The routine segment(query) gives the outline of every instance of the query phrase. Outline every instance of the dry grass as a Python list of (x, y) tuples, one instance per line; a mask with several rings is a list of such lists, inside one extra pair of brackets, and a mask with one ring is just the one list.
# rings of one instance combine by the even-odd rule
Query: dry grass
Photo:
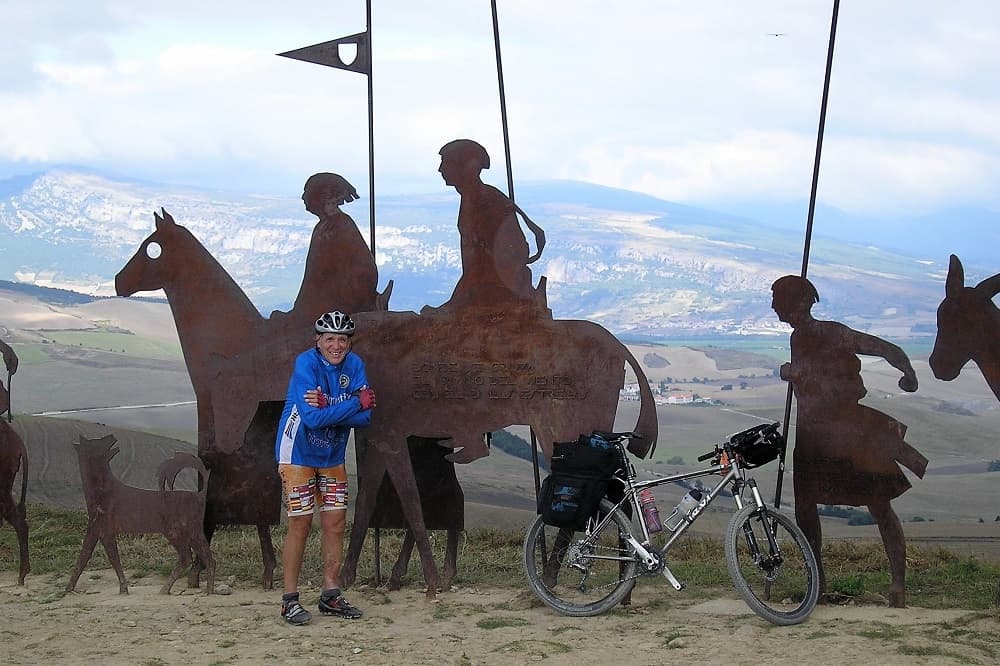
[[(908, 570), (908, 603), (925, 608), (959, 608), (1000, 613), (1000, 564), (958, 555), (942, 548), (926, 548), (910, 545), (907, 550)], [(524, 588), (521, 560), (522, 536), (521, 532), (492, 529), (472, 529), (463, 534), (459, 546), (459, 571), (456, 583), (466, 586)], [(827, 540), (823, 554), (830, 590), (841, 597), (879, 603), (888, 589), (888, 564), (880, 544)], [(86, 525), (84, 512), (29, 504), (30, 542), (33, 574), (69, 574), (75, 564)], [(720, 539), (690, 537), (677, 545), (670, 555), (670, 567), (688, 583), (690, 591), (705, 595), (730, 586)], [(218, 578), (225, 581), (229, 576), (244, 584), (258, 584), (263, 567), (255, 528), (229, 528), (217, 532), (212, 548), (219, 563)], [(122, 537), (119, 542), (123, 564), (130, 578), (166, 574), (176, 561), (174, 553), (162, 536)], [(381, 534), (381, 574), (387, 577), (402, 542), (401, 530), (383, 530)], [(0, 568), (13, 571), (17, 565), (17, 543), (12, 529), (0, 529)], [(375, 582), (374, 538), (367, 538), (358, 571), (358, 582)], [(318, 577), (322, 568), (317, 537), (309, 540), (302, 578)], [(438, 565), (443, 562), (446, 538), (444, 532), (432, 532), (432, 545)], [(403, 583), (412, 586), (423, 586), (419, 563), (414, 560)], [(101, 547), (96, 550), (87, 570), (105, 569), (110, 566)], [(279, 548), (285, 529), (281, 525), (272, 530), (275, 545)]]

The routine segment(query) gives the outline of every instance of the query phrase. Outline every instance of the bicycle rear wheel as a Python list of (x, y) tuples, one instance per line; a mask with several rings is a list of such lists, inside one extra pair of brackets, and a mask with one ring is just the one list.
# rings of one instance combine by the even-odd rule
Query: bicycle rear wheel
[(753, 611), (768, 621), (780, 625), (790, 625), (802, 622), (812, 613), (819, 596), (818, 568), (815, 557), (804, 535), (791, 519), (775, 510), (762, 513), (756, 505), (750, 504), (738, 512), (729, 523), (725, 544), (725, 553), (728, 569), (736, 588)]
[[(598, 518), (591, 518), (585, 530), (579, 531), (545, 525), (540, 516), (527, 530), (523, 553), (525, 569), (530, 589), (548, 606), (561, 614), (578, 617), (599, 615), (609, 610), (622, 601), (635, 585), (637, 561), (633, 549), (622, 536), (630, 534), (630, 520), (607, 500), (602, 500)], [(610, 513), (612, 517), (598, 530), (598, 521)]]

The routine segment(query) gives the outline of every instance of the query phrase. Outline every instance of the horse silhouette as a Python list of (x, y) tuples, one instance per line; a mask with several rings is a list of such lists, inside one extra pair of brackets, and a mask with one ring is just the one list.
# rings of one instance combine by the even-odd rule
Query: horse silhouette
[(1000, 273), (985, 279), (973, 287), (965, 286), (964, 266), (954, 253), (951, 257), (945, 285), (945, 297), (937, 309), (937, 333), (929, 364), (935, 377), (947, 381), (955, 379), (965, 364), (971, 360), (977, 364), (994, 394), (1000, 400), (1000, 309), (991, 301), (1000, 291)]
[[(0, 521), (7, 520), (15, 530), (19, 544), (19, 564), (18, 585), (23, 585), (26, 576), (30, 571), (28, 540), (29, 529), (26, 516), (26, 495), (28, 471), (28, 460), (25, 446), (21, 438), (4, 419), (0, 419)], [(20, 498), (18, 499), (13, 495), (15, 479), (20, 468), (21, 474)]]
[[(197, 402), (198, 452), (211, 472), (204, 528), (209, 541), (217, 525), (257, 525), (264, 567), (263, 585), (272, 587), (275, 559), (269, 528), (280, 521), (281, 491), (274, 458), (274, 433), (278, 416), (273, 409), (273, 401), (283, 402), (295, 356), (312, 344), (312, 323), (318, 314), (295, 309), (269, 320), (263, 317), (229, 274), (187, 228), (179, 224), (164, 210), (154, 215), (155, 228), (116, 277), (116, 293), (127, 297), (137, 292), (163, 289), (170, 305)], [(373, 287), (362, 295), (354, 284), (341, 291), (334, 285), (322, 285), (330, 309), (342, 308), (346, 311), (386, 306), (392, 283), (381, 295)]]
[(482, 435), (516, 424), (531, 426), (545, 458), (549, 460), (555, 441), (576, 441), (580, 433), (613, 429), (626, 362), (637, 375), (642, 396), (636, 430), (647, 437), (630, 445), (633, 453), (643, 458), (656, 442), (657, 422), (654, 400), (642, 369), (627, 348), (602, 327), (589, 321), (553, 320), (533, 306), (496, 309), (478, 306), (426, 315), (397, 312), (364, 312), (354, 317), (357, 328), (353, 349), (366, 361), (368, 380), (378, 390), (379, 402), (366, 433), (367, 449), (360, 475), (364, 480), (358, 496), (348, 551), (341, 572), (341, 584), (351, 585), (382, 480), (388, 477), (399, 496), (403, 513), (421, 558), (428, 598), (435, 596), (439, 580), (422, 514), (407, 441), (410, 436), (446, 440), (441, 444), (455, 450), (447, 459), (467, 463), (489, 454)]
[[(469, 462), (488, 454), (482, 435), (517, 423), (533, 427), (547, 459), (555, 441), (575, 441), (581, 432), (612, 429), (627, 362), (639, 378), (642, 401), (636, 429), (648, 437), (632, 451), (643, 457), (656, 441), (656, 409), (645, 377), (631, 353), (605, 329), (589, 321), (553, 321), (547, 311), (533, 306), (500, 308), (479, 305), (426, 315), (385, 311), (387, 293), (379, 297), (373, 286), (368, 296), (371, 307), (352, 313), (359, 328), (354, 347), (367, 363), (369, 380), (379, 393), (379, 405), (365, 434), (369, 442), (359, 474), (361, 480), (351, 538), (341, 577), (345, 586), (354, 581), (356, 565), (383, 481), (391, 480), (421, 559), (428, 596), (434, 597), (439, 581), (425, 525), (407, 439), (412, 436), (446, 441), (451, 462)], [(115, 279), (119, 295), (163, 288), (169, 300), (198, 402), (199, 453), (225, 492), (213, 493), (210, 481), (206, 531), (217, 523), (258, 524), (265, 561), (265, 580), (274, 568), (268, 525), (277, 523), (280, 493), (273, 457), (275, 419), (261, 418), (261, 410), (282, 402), (296, 354), (312, 344), (311, 321), (289, 314), (274, 321), (264, 320), (232, 279), (191, 234), (164, 212), (156, 217), (156, 229)], [(266, 460), (267, 470), (240, 473), (228, 484), (221, 459), (240, 459)], [(338, 307), (338, 297), (331, 294), (331, 307)], [(266, 442), (267, 456), (256, 453)], [(274, 500), (262, 497), (273, 488)]]

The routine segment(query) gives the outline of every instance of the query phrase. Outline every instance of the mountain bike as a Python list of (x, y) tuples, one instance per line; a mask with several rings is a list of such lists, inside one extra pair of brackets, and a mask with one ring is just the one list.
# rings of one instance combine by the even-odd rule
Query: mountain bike
[[(752, 610), (766, 620), (782, 626), (803, 622), (812, 612), (819, 597), (819, 575), (816, 559), (803, 533), (791, 519), (763, 501), (753, 478), (745, 472), (777, 458), (783, 443), (778, 423), (767, 423), (736, 433), (697, 460), (712, 460), (710, 468), (640, 481), (628, 455), (625, 444), (640, 435), (632, 432), (594, 432), (616, 448), (618, 460), (609, 491), (583, 526), (557, 527), (545, 523), (541, 514), (527, 530), (523, 553), (524, 563), (530, 588), (551, 609), (568, 616), (599, 616), (627, 598), (639, 576), (662, 575), (677, 592), (685, 588), (668, 567), (668, 553), (719, 495), (731, 493), (737, 509), (725, 532), (724, 550), (728, 571), (737, 590)], [(642, 491), (663, 485), (721, 474), (721, 480), (695, 502), (685, 497), (691, 508), (681, 505), (662, 522), (662, 530), (652, 534), (643, 517)]]

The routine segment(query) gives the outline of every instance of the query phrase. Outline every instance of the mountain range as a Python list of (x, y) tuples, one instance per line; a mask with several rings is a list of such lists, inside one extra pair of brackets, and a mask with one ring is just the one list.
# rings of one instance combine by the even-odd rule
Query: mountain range
[[(541, 259), (531, 266), (535, 280), (546, 275), (549, 304), (557, 318), (593, 319), (619, 335), (662, 337), (711, 334), (787, 332), (770, 309), (770, 284), (780, 275), (800, 273), (804, 224), (795, 225), (792, 209), (748, 209), (741, 214), (680, 205), (642, 194), (573, 181), (528, 182), (517, 187), (518, 204), (546, 231), (547, 242)], [(224, 266), (263, 313), (288, 308), (298, 290), (314, 217), (303, 209), (299, 194), (280, 196), (211, 190), (118, 178), (82, 169), (66, 167), (0, 181), (0, 278), (100, 295), (113, 295), (113, 278), (153, 228), (153, 212), (165, 207), (178, 223), (188, 227)], [(929, 218), (878, 224), (822, 208), (816, 216), (835, 221), (841, 237), (818, 233), (811, 243), (809, 273), (822, 297), (816, 313), (880, 335), (911, 337), (933, 334), (949, 252), (964, 257), (970, 281), (997, 271), (990, 263), (1000, 242), (989, 212), (964, 210)], [(444, 185), (439, 193), (380, 197), (377, 201), (376, 253), (381, 287), (394, 280), (391, 310), (414, 310), (446, 301), (460, 273), (459, 241), (455, 222), (460, 199)], [(368, 239), (368, 201), (360, 200), (344, 207)]]

